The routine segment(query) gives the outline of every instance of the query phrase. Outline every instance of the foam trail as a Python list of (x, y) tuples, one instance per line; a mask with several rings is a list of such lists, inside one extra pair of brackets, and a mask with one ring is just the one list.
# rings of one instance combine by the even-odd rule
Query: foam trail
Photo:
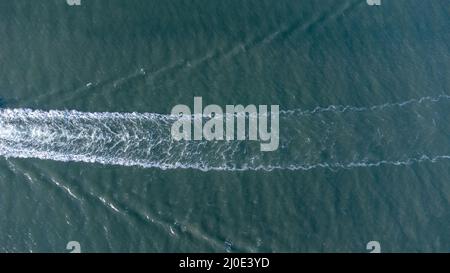
[(335, 107), (317, 108), (308, 112), (297, 110), (283, 111), (280, 116), (280, 148), (273, 152), (260, 152), (260, 143), (255, 141), (173, 141), (170, 134), (171, 125), (177, 120), (174, 116), (150, 113), (90, 113), (74, 111), (47, 111), (24, 109), (0, 109), (0, 155), (5, 157), (46, 159), (60, 161), (72, 161), (166, 169), (196, 169), (204, 171), (217, 170), (235, 171), (256, 170), (270, 171), (279, 169), (283, 170), (342, 169), (377, 167), (385, 165), (402, 166), (425, 162), (435, 163), (440, 160), (450, 159), (450, 126), (447, 122), (450, 111), (447, 101), (450, 97), (445, 95), (435, 97), (425, 97), (401, 102), (365, 107)]
[(375, 111), (383, 110), (383, 109), (395, 107), (402, 107), (407, 106), (413, 104), (421, 104), (425, 102), (438, 102), (442, 100), (450, 100), (450, 95), (442, 94), (437, 96), (429, 96), (418, 98), (416, 98), (400, 102), (387, 103), (379, 105), (375, 105), (366, 107), (360, 107), (348, 105), (331, 105), (324, 107), (318, 106), (311, 110), (304, 110), (300, 109), (286, 110), (282, 112), (289, 114), (312, 115), (327, 112), (341, 113), (350, 112)]

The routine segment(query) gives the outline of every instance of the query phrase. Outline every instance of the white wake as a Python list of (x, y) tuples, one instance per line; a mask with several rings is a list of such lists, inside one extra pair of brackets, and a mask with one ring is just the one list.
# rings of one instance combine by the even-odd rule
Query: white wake
[[(283, 110), (280, 115), (280, 149), (274, 152), (264, 153), (259, 151), (259, 144), (251, 141), (174, 141), (171, 137), (170, 130), (177, 117), (151, 113), (96, 113), (52, 110), (48, 111), (25, 109), (0, 109), (0, 155), (4, 157), (21, 158), (32, 158), (61, 161), (73, 161), (149, 168), (172, 169), (196, 169), (204, 171), (217, 170), (235, 171), (256, 170), (309, 170), (318, 168), (337, 169), (346, 169), (387, 165), (410, 165), (422, 162), (433, 162), (450, 159), (450, 141), (445, 139), (449, 128), (445, 123), (448, 106), (442, 107), (442, 103), (448, 103), (450, 96), (442, 95), (435, 97), (426, 97), (395, 103), (390, 103), (365, 107), (341, 106), (318, 107), (312, 110)], [(439, 141), (440, 145), (434, 145)]]

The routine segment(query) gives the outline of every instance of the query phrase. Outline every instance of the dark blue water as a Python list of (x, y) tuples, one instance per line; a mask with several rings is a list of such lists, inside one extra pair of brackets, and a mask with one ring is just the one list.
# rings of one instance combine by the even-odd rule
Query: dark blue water
[[(450, 3), (446, 0), (382, 0), (382, 6), (368, 6), (365, 0), (239, 1), (156, 1), (82, 0), (82, 6), (68, 6), (64, 0), (0, 0), (0, 252), (65, 252), (68, 241), (78, 241), (84, 252), (365, 252), (368, 241), (379, 241), (383, 252), (447, 252), (450, 247), (449, 225), (450, 185), (450, 81), (447, 76), (450, 69)], [(170, 140), (171, 108), (179, 103), (192, 106), (194, 96), (202, 96), (205, 104), (280, 105), (280, 148), (265, 154), (252, 142), (174, 142)]]

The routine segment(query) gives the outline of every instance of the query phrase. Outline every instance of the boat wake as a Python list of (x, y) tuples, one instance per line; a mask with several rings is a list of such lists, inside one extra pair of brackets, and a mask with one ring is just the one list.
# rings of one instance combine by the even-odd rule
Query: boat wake
[(334, 170), (384, 166), (382, 165), (402, 166), (450, 159), (450, 145), (448, 137), (450, 126), (445, 123), (446, 117), (450, 112), (450, 95), (441, 95), (436, 97), (426, 97), (395, 103), (390, 103), (366, 107), (340, 106), (317, 107), (311, 110), (284, 110), (280, 112), (280, 145), (277, 151), (265, 153), (259, 151), (259, 143), (254, 141), (176, 141), (171, 138), (171, 126), (177, 120), (175, 116), (150, 113), (95, 113), (72, 111), (17, 109), (0, 109), (0, 155), (4, 157), (21, 158), (33, 158), (68, 162), (73, 161), (149, 168), (172, 169), (195, 169), (203, 171), (219, 170), (234, 171), (310, 170), (320, 168)]

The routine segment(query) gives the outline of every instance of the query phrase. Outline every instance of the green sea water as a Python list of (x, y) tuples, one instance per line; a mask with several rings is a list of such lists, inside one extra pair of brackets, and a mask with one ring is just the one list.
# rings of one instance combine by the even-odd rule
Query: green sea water
[[(79, 241), (82, 252), (365, 252), (368, 241), (379, 241), (382, 252), (449, 252), (450, 246), (450, 2), (446, 0), (382, 0), (380, 6), (370, 6), (363, 0), (169, 0), (81, 0), (81, 6), (69, 6), (65, 0), (0, 0), (0, 146), (0, 252), (67, 252), (68, 241)], [(176, 104), (193, 105), (194, 96), (201, 96), (205, 104), (280, 105), (280, 147), (276, 152), (262, 153), (246, 142), (197, 143), (182, 150), (146, 149), (139, 140), (145, 139), (158, 143), (167, 143), (167, 123), (152, 114), (167, 115)], [(117, 153), (100, 138), (122, 129), (134, 133), (120, 144), (121, 153)], [(124, 114), (134, 112), (137, 119)]]

